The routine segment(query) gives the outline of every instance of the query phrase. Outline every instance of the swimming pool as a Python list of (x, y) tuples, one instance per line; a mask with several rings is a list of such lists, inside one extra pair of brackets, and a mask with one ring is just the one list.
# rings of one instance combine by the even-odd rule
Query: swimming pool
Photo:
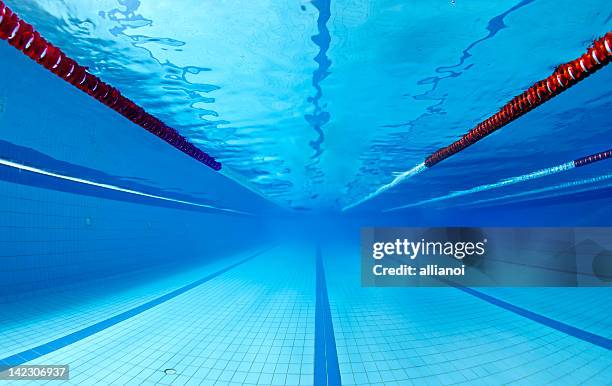
[(428, 156), (452, 143), (561, 64), (577, 58), (610, 29), (610, 7), (603, 1), (478, 1), (409, 2), (346, 0), (228, 2), (105, 0), (97, 2), (30, 0), (3, 2), (91, 74), (107, 82), (224, 166), (219, 171), (180, 152), (163, 133), (154, 135), (53, 74), (5, 42), (0, 42), (0, 338), (0, 365), (69, 364), (72, 384), (341, 385), (478, 384), (609, 384), (612, 377), (612, 293), (607, 282), (592, 288), (375, 288), (361, 286), (359, 232), (363, 226), (611, 226), (611, 159), (587, 164), (584, 157), (610, 150), (611, 70), (604, 67), (567, 91), (434, 167), (419, 166)]

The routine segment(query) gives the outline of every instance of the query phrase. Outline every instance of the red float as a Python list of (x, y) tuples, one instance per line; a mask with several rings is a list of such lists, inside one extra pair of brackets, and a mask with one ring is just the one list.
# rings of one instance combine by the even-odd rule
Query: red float
[(450, 145), (436, 151), (425, 160), (425, 166), (430, 167), (461, 151), (509, 123), (556, 96), (606, 65), (612, 60), (612, 32), (608, 32), (605, 36), (595, 41), (585, 54), (570, 62), (560, 66), (547, 78), (538, 82), (521, 94), (515, 97), (495, 114), (472, 129), (461, 138)]
[(117, 89), (105, 83), (96, 76), (88, 72), (86, 68), (80, 65), (42, 37), (31, 25), (21, 19), (14, 13), (0, 0), (0, 39), (7, 40), (9, 44), (16, 48), (41, 65), (58, 76), (124, 116), (134, 123), (140, 126), (189, 156), (210, 167), (215, 170), (221, 170), (221, 164), (212, 157), (191, 143), (174, 129), (170, 127), (121, 94)]

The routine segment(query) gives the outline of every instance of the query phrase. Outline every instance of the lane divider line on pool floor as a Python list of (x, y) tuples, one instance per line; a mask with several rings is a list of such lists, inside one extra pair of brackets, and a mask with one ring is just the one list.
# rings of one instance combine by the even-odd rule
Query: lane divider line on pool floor
[(563, 92), (602, 68), (612, 60), (612, 32), (608, 31), (603, 37), (596, 39), (583, 55), (574, 60), (558, 66), (551, 75), (535, 84), (503, 106), (498, 112), (478, 124), (459, 139), (447, 146), (439, 149), (429, 156), (421, 163), (409, 170), (399, 174), (390, 183), (383, 185), (368, 195), (344, 207), (343, 211), (353, 208), (371, 199), (448, 158), (462, 151)]
[(192, 158), (215, 170), (220, 170), (222, 165), (211, 156), (200, 149), (183, 136), (160, 120), (147, 112), (133, 101), (122, 95), (120, 91), (106, 83), (96, 76), (90, 73), (86, 67), (79, 64), (73, 59), (69, 57), (60, 49), (49, 42), (36, 31), (32, 25), (21, 19), (8, 7), (0, 0), (0, 39), (5, 40), (11, 45), (62, 79), (114, 110), (128, 119)]
[(316, 253), (316, 298), (315, 321), (315, 342), (314, 365), (314, 386), (341, 386), (341, 377), (339, 367), (337, 351), (326, 283), (325, 273), (321, 249), (318, 245)]
[(131, 309), (59, 338), (2, 359), (0, 359), (0, 366), (7, 366), (11, 367), (18, 366), (68, 346), (142, 313), (177, 297), (182, 294), (216, 278), (221, 275), (275, 248), (271, 247), (257, 252), (224, 268), (210, 274), (202, 278)]
[[(438, 277), (435, 279), (448, 286), (456, 289), (503, 309), (543, 325), (584, 341), (612, 351), (612, 340), (608, 338), (576, 327), (545, 316), (518, 306), (500, 299), (477, 290), (473, 288), (464, 286), (451, 280)], [(403, 262), (401, 259), (393, 258), (396, 262)]]
[(497, 182), (488, 184), (481, 185), (468, 189), (453, 192), (445, 195), (423, 200), (413, 203), (390, 208), (383, 210), (383, 212), (389, 212), (445, 200), (486, 191), (533, 180), (567, 171), (611, 158), (612, 156), (612, 149), (600, 152), (565, 163), (518, 176), (503, 179)]
[(490, 295), (484, 293), (469, 287), (462, 286), (449, 280), (439, 279), (443, 281), (457, 289), (491, 304), (538, 323), (597, 346), (604, 348), (608, 350), (612, 350), (612, 340), (603, 336), (596, 334), (590, 332), (545, 316), (515, 305)]

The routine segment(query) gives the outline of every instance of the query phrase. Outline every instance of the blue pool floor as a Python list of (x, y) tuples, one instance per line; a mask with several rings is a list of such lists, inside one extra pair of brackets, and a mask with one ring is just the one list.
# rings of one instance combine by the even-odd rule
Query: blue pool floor
[[(323, 245), (318, 252), (314, 244), (264, 246), (256, 250), (235, 254), (186, 271), (177, 272), (118, 291), (107, 291), (113, 284), (111, 279), (104, 285), (79, 286), (77, 290), (65, 289), (45, 296), (48, 303), (17, 301), (2, 316), (0, 359), (32, 358), (27, 364), (70, 364), (71, 384), (96, 384), (308, 385), (319, 384), (370, 385), (507, 384), (607, 384), (612, 377), (612, 351), (517, 314), (455, 288), (362, 288), (359, 282), (359, 253), (336, 245)], [(479, 289), (482, 293), (610, 340), (612, 333), (610, 289), (543, 289)], [(114, 280), (130, 281), (129, 275)]]

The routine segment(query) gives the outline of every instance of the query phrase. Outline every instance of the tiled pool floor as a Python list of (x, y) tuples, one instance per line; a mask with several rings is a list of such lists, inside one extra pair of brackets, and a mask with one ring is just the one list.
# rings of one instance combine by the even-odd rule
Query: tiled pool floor
[[(606, 384), (612, 377), (612, 351), (511, 311), (454, 288), (364, 288), (360, 286), (358, 252), (323, 245), (318, 256), (316, 245), (284, 245), (246, 252), (122, 290), (111, 291), (102, 283), (59, 292), (39, 298), (3, 304), (0, 356), (9, 363), (46, 364), (70, 364), (71, 384), (95, 384), (309, 385), (314, 384), (376, 385), (446, 384)], [(609, 343), (612, 324), (610, 317), (610, 289), (546, 289), (484, 289), (479, 292), (591, 333)]]

